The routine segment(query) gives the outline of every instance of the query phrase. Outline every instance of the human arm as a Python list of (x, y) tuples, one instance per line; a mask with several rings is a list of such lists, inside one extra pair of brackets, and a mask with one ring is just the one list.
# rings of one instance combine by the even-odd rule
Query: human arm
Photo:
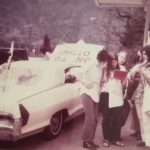
[(76, 76), (77, 80), (78, 81), (84, 86), (89, 89), (90, 88), (91, 88), (98, 85), (99, 84), (98, 80), (99, 82), (98, 78), (99, 74), (98, 76), (97, 70), (94, 69), (97, 69), (95, 65), (89, 65), (91, 66), (84, 67), (79, 71), (81, 71), (80, 74), (79, 74)]
[(143, 76), (145, 81), (150, 84), (150, 67), (144, 68), (146, 67), (141, 67), (139, 72), (141, 72), (139, 73)]
[(146, 111), (146, 114), (149, 115), (150, 115), (150, 111)]

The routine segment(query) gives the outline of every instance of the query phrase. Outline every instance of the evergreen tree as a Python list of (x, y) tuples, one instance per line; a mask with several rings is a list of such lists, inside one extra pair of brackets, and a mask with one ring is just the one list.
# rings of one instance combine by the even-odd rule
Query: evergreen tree
[(49, 39), (48, 35), (47, 33), (44, 37), (43, 43), (40, 49), (40, 52), (43, 54), (47, 53), (45, 52), (50, 52), (51, 54), (52, 51), (50, 41), (50, 37)]

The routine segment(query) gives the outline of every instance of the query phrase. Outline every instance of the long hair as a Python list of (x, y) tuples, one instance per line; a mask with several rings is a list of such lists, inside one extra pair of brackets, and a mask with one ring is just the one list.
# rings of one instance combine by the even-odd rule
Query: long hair
[[(111, 60), (108, 62), (106, 71), (107, 71), (106, 75), (108, 79), (110, 77), (111, 71), (113, 71), (115, 69), (120, 70), (120, 68), (118, 60), (118, 55), (115, 54), (114, 56), (111, 56)], [(116, 60), (118, 63), (116, 67), (114, 68), (112, 64), (113, 60)]]
[(115, 60), (118, 62), (116, 67), (114, 68), (113, 67), (112, 65), (112, 69), (117, 69), (120, 70), (119, 62), (118, 59), (118, 55), (116, 53), (113, 58), (112, 56), (112, 61)]
[(107, 62), (106, 75), (105, 73), (107, 80), (109, 78), (110, 74), (112, 59), (112, 58), (109, 54), (104, 48), (103, 50), (99, 52), (97, 56), (97, 60), (100, 62), (105, 62), (103, 61)]
[(97, 55), (97, 60), (100, 62), (106, 61), (107, 62), (111, 60), (111, 57), (108, 52), (104, 49), (105, 50), (100, 51)]
[(139, 49), (133, 59), (133, 64), (141, 63), (143, 61), (142, 56), (142, 48), (140, 51)]

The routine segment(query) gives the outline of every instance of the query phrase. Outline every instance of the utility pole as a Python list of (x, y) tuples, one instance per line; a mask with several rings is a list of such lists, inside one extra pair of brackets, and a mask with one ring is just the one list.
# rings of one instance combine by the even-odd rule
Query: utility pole
[(29, 51), (28, 51), (30, 54), (31, 50), (31, 38), (32, 34), (31, 36), (32, 32), (32, 26), (30, 26), (29, 29), (29, 42), (28, 40)]
[(32, 36), (33, 32), (33, 28), (31, 24), (29, 25), (28, 25), (25, 27), (26, 39), (27, 44), (28, 48), (27, 52), (29, 53), (27, 54), (30, 54), (31, 48)]
[(148, 1), (148, 3), (145, 8), (146, 13), (145, 22), (144, 34), (143, 45), (144, 47), (147, 43), (148, 45), (148, 34), (150, 22), (150, 1)]
[(110, 36), (110, 28), (112, 19), (111, 12), (112, 10), (113, 9), (109, 8), (108, 20), (107, 25), (107, 30), (106, 37), (106, 41), (105, 46), (106, 44), (106, 48), (107, 50), (109, 46)]

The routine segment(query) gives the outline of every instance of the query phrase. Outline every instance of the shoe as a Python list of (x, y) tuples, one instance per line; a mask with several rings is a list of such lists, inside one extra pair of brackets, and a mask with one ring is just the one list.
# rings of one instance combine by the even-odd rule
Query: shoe
[(83, 147), (91, 150), (96, 150), (96, 146), (93, 145), (93, 142), (83, 142)]
[(113, 141), (113, 144), (117, 146), (124, 147), (124, 143), (120, 140), (118, 141)]
[(94, 143), (95, 142), (90, 142), (94, 145), (92, 146), (95, 146), (95, 148), (99, 148), (100, 146), (99, 145)]
[(142, 139), (140, 134), (139, 136), (137, 136), (136, 140), (141, 141)]
[(104, 141), (103, 139), (103, 146), (105, 147), (109, 147), (110, 146), (109, 141), (105, 139)]
[(145, 150), (150, 150), (150, 146), (145, 146)]
[(141, 141), (135, 145), (139, 146), (145, 146), (145, 142)]
[(134, 137), (136, 137), (140, 135), (141, 134), (137, 131), (131, 134), (130, 135)]

